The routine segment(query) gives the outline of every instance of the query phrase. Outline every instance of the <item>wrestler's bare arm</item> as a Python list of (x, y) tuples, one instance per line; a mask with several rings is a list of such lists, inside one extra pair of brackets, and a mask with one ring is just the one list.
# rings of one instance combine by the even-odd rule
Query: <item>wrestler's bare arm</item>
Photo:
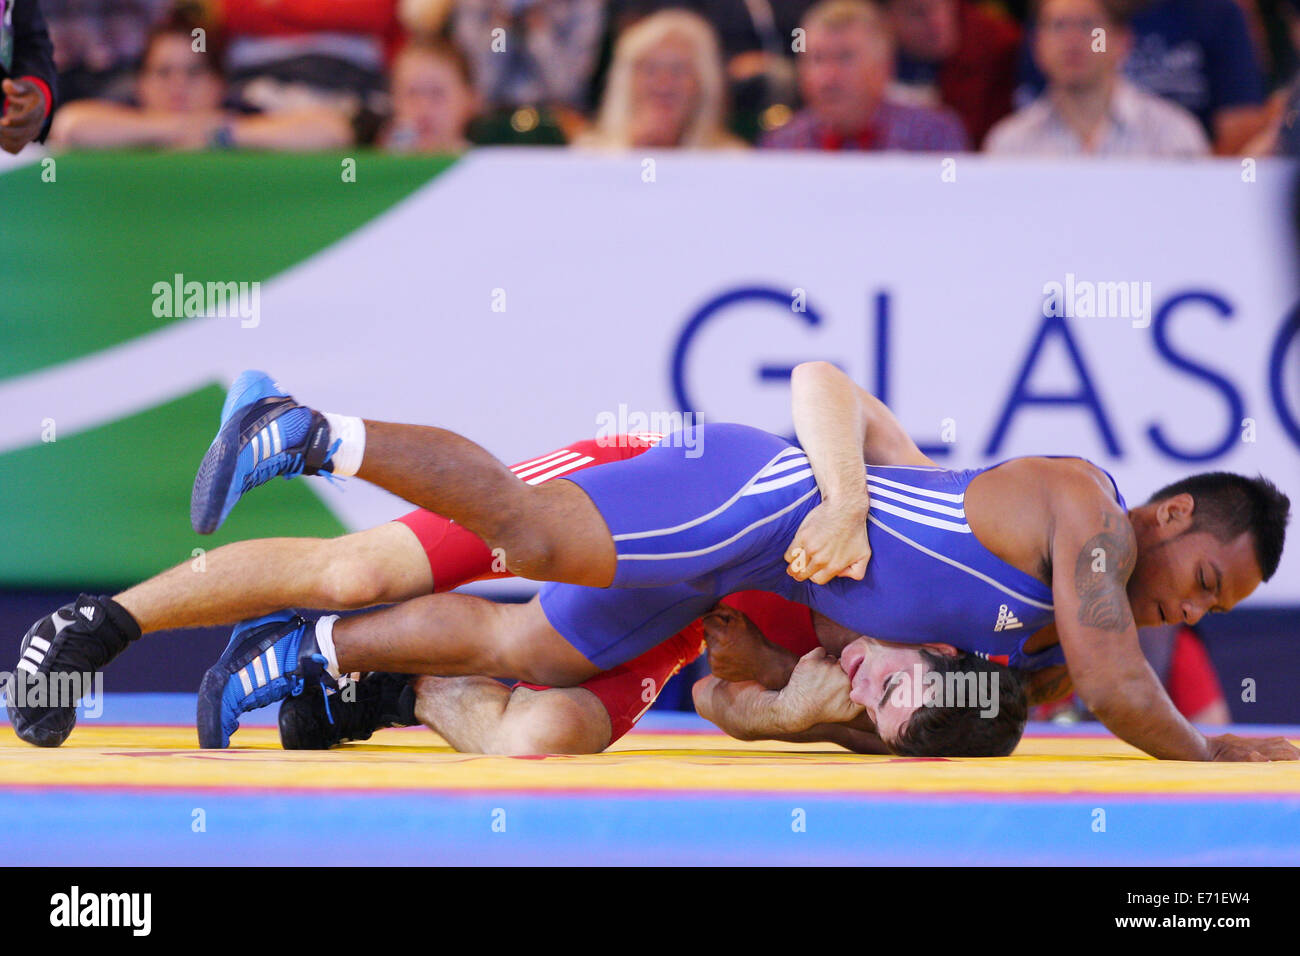
[[(692, 690), (697, 712), (728, 734), (742, 740), (789, 739), (798, 734), (801, 740), (811, 739), (806, 734), (821, 725), (849, 723), (863, 713), (863, 708), (849, 699), (850, 683), (836, 659), (819, 647), (800, 658), (786, 685), (778, 690), (770, 690), (755, 682), (731, 683), (711, 675), (698, 681)], [(836, 730), (834, 742), (839, 743), (845, 734)]]
[(823, 501), (806, 516), (785, 554), (791, 577), (823, 585), (838, 576), (861, 580), (871, 555), (865, 526), (869, 504), (863, 464), (928, 466), (935, 463), (924, 455), (885, 405), (827, 362), (809, 362), (797, 366), (792, 375), (792, 412), (797, 436), (818, 484)]
[(1058, 633), (1076, 692), (1098, 719), (1118, 737), (1158, 758), (1183, 760), (1254, 759), (1230, 740), (1204, 737), (1176, 710), (1142, 653), (1126, 587), (1137, 558), (1136, 536), (1122, 508), (1086, 479), (1063, 479), (1053, 486), (1051, 535), (1052, 583)]

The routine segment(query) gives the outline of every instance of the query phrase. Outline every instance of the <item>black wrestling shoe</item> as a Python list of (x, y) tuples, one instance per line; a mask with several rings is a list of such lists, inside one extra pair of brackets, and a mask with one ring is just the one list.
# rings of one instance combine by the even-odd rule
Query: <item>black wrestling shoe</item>
[(91, 678), (141, 635), (134, 618), (109, 598), (84, 595), (36, 622), (25, 635), (20, 648), (20, 658), (10, 683), (5, 689), (8, 716), (19, 738), (40, 747), (57, 747), (65, 741), (75, 726), (77, 701), (91, 690)]
[(415, 693), (410, 684), (411, 675), (371, 672), (336, 693), (318, 685), (308, 685), (299, 696), (285, 698), (281, 705), (278, 721), (282, 745), (285, 750), (314, 750), (329, 749), (343, 742), (367, 740), (376, 729), (411, 726), (418, 723), (415, 714)]

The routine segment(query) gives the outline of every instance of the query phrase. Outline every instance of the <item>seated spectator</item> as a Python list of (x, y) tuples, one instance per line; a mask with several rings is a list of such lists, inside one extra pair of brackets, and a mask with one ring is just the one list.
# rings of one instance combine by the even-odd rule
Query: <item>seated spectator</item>
[[(1141, 88), (1176, 103), (1196, 115), (1218, 154), (1235, 154), (1267, 121), (1262, 109), (1265, 94), (1263, 71), (1241, 5), (1233, 0), (1114, 0), (1116, 12), (1130, 23), (1131, 53), (1125, 66), (1126, 76)], [(1021, 104), (1042, 90), (1043, 79), (1026, 56), (1022, 61), (1026, 81), (1018, 95)]]
[(604, 0), (457, 0), (451, 16), (451, 36), (469, 60), (485, 115), (478, 141), (550, 143), (549, 129), (559, 129), (561, 142), (581, 129), (602, 40), (605, 18)]
[(1300, 158), (1300, 79), (1291, 84), (1275, 123), (1270, 152), (1293, 159)]
[(967, 149), (967, 138), (960, 119), (950, 111), (894, 103), (886, 99), (886, 91), (893, 77), (894, 57), (893, 41), (882, 13), (865, 0), (823, 0), (809, 11), (804, 20), (807, 50), (798, 57), (798, 78), (805, 106), (784, 126), (765, 134), (759, 145), (772, 148), (839, 150), (961, 151)]
[(321, 108), (305, 109), (264, 116), (241, 114), (222, 107), (225, 87), (221, 71), (217, 38), (209, 32), (204, 51), (195, 51), (191, 33), (195, 20), (176, 13), (152, 30), (146, 42), (144, 59), (137, 78), (134, 102), (129, 105), (101, 100), (82, 100), (67, 104), (56, 115), (51, 134), (52, 144), (74, 148), (154, 147), (192, 149), (211, 147), (299, 150), (341, 147), (352, 142), (352, 126), (340, 112)]
[(751, 139), (786, 122), (797, 101), (796, 54), (793, 50), (795, 32), (814, 0), (699, 0), (695, 8), (714, 26), (718, 34), (728, 79), (734, 129)]
[(467, 130), (478, 106), (467, 61), (458, 49), (446, 41), (433, 39), (414, 42), (403, 49), (394, 62), (390, 84), (391, 117), (379, 133), (377, 144), (390, 151), (433, 153), (455, 153), (464, 151), (469, 145)]
[(699, 16), (684, 10), (664, 10), (639, 21), (619, 36), (596, 126), (577, 140), (579, 146), (616, 149), (703, 148), (743, 147), (745, 143), (725, 130), (725, 79), (716, 37), (710, 25)]
[(961, 117), (971, 142), (978, 147), (993, 124), (1012, 111), (1021, 36), (1020, 27), (1006, 15), (968, 0), (887, 0), (886, 5), (897, 46), (897, 76), (890, 98), (925, 106), (948, 106)]
[(124, 100), (129, 97), (135, 74), (149, 29), (164, 13), (169, 0), (39, 0), (54, 44), (55, 61), (59, 74), (58, 81), (63, 102), (90, 97)]
[[(1130, 47), (1130, 34), (1117, 13), (1103, 0), (1041, 0), (1034, 38), (1035, 58), (1049, 85), (1036, 101), (997, 124), (986, 139), (985, 150), (990, 154), (1052, 156), (1188, 157), (1208, 154), (1209, 144), (1194, 116), (1175, 104), (1141, 90), (1122, 76), (1123, 63)], [(1095, 50), (1094, 34), (1104, 29), (1105, 51)]]
[(209, 21), (221, 30), (227, 43), (223, 62), (232, 101), (267, 113), (327, 105), (350, 115), (363, 110), (381, 108), (389, 59), (399, 46), (403, 35), (395, 0), (190, 0), (207, 9)]
[[(1266, 127), (1243, 147), (1242, 155), (1249, 156), (1277, 155), (1300, 159), (1300, 71), (1270, 97), (1267, 109), (1268, 116)], [(1300, 52), (1300, 0), (1287, 0), (1277, 8), (1284, 25), (1292, 48), (1292, 59)]]

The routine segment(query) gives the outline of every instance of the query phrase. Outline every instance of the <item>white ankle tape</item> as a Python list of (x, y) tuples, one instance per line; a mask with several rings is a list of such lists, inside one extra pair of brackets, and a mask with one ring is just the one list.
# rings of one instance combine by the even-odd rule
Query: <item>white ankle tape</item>
[(330, 428), (331, 445), (336, 440), (339, 444), (330, 461), (332, 474), (338, 477), (350, 477), (355, 475), (361, 466), (364, 456), (366, 437), (364, 423), (360, 417), (345, 416), (327, 412), (322, 413)]
[(316, 623), (315, 631), (317, 646), (321, 653), (326, 659), (326, 672), (337, 681), (340, 676), (339, 667), (332, 632), (334, 622), (338, 619), (339, 615), (330, 615), (320, 618)]

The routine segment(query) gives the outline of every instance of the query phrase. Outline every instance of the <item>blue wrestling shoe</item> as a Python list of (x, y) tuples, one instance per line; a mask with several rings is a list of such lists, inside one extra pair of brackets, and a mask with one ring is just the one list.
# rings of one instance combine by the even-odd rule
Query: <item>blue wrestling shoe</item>
[(335, 686), (336, 682), (325, 671), (325, 657), (319, 652), (315, 635), (315, 623), (286, 610), (264, 617), (245, 621), (235, 627), (230, 641), (217, 663), (205, 673), (198, 696), (197, 723), (200, 748), (225, 749), (237, 727), (240, 714), (302, 693), (305, 686), (319, 684)]
[(298, 403), (263, 372), (248, 371), (241, 373), (227, 394), (219, 431), (198, 468), (191, 496), (191, 523), (196, 532), (209, 535), (219, 527), (244, 493), (278, 475), (289, 479), (301, 474), (329, 473), (329, 462), (338, 445), (330, 441), (329, 426), (321, 414)]
[(286, 398), (290, 397), (267, 373), (259, 370), (246, 370), (239, 375), (229, 388), (220, 414), (220, 424), (224, 424), (227, 419), (238, 409), (266, 398)]

